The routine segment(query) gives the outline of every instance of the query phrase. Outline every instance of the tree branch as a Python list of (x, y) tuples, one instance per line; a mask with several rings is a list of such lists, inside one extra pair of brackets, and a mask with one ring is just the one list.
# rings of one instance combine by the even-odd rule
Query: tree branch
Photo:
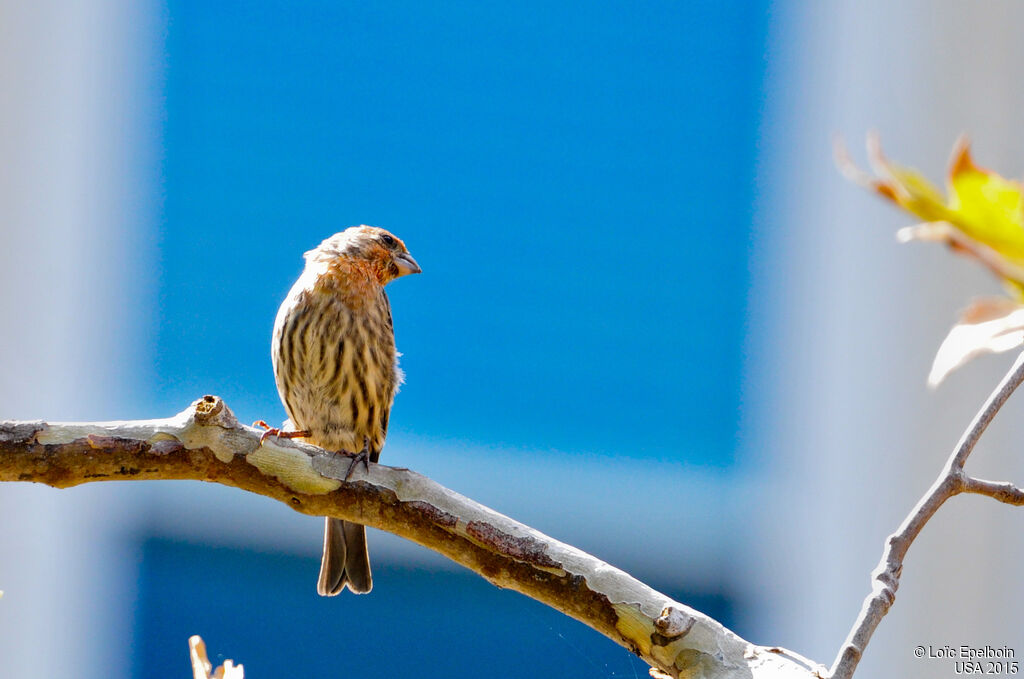
[(660, 593), (606, 563), (476, 503), (412, 471), (375, 464), (357, 466), (350, 480), (344, 481), (350, 459), (303, 443), (272, 438), (260, 446), (260, 431), (241, 425), (219, 397), (207, 396), (172, 418), (158, 420), (85, 423), (0, 422), (0, 481), (32, 481), (63, 489), (92, 481), (170, 479), (202, 480), (236, 487), (277, 500), (302, 513), (354, 521), (398, 535), (436, 551), (481, 575), (496, 586), (514, 589), (583, 622), (633, 652), (669, 677), (729, 679), (772, 677), (811, 678), (818, 669), (805, 666), (785, 651), (751, 645), (711, 618)]
[(980, 437), (992, 420), (1014, 391), (1024, 380), (1024, 353), (1022, 353), (997, 387), (988, 398), (963, 435), (937, 479), (905, 519), (897, 531), (887, 539), (881, 560), (872, 574), (873, 586), (851, 631), (840, 651), (829, 673), (830, 679), (848, 679), (852, 676), (873, 633), (894, 602), (902, 571), (904, 558), (910, 546), (930, 519), (946, 500), (962, 492), (985, 494), (1007, 504), (1024, 505), (1024, 492), (1011, 484), (987, 481), (970, 477), (964, 473), (964, 466)]

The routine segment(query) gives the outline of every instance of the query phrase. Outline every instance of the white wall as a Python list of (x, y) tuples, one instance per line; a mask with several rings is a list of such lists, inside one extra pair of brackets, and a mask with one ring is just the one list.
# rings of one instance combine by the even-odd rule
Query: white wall
[[(935, 351), (958, 311), (975, 295), (998, 293), (998, 286), (974, 265), (932, 244), (897, 245), (893, 233), (914, 220), (839, 177), (830, 157), (831, 134), (840, 132), (863, 162), (864, 132), (878, 128), (889, 155), (942, 181), (950, 148), (960, 131), (971, 133), (979, 162), (1012, 176), (1024, 175), (1024, 132), (1019, 123), (1023, 98), (1018, 67), (1024, 56), (1018, 28), (1024, 23), (1024, 5), (1007, 1), (979, 3), (927, 0), (897, 3), (874, 1), (782, 4), (775, 9), (770, 46), (759, 211), (751, 302), (753, 315), (746, 401), (754, 405), (745, 430), (746, 449), (771, 479), (762, 521), (753, 532), (762, 553), (744, 564), (754, 586), (748, 595), (766, 605), (755, 641), (787, 646), (829, 665), (856, 617), (886, 537), (928, 487), (976, 409), (1012, 361), (1009, 357), (983, 359), (954, 375), (935, 393), (923, 384)], [(1024, 513), (991, 501), (962, 496), (943, 508), (909, 553), (894, 609), (879, 628), (860, 668), (863, 676), (954, 676), (951, 662), (915, 660), (914, 646), (971, 643), (1024, 647), (1018, 615), (1024, 596), (1017, 565), (1024, 551)], [(988, 477), (1024, 481), (1020, 422), (1024, 399), (1020, 394), (981, 443), (967, 469)]]
[[(88, 419), (123, 411), (138, 390), (146, 316), (131, 286), (147, 287), (145, 258), (152, 256), (138, 223), (151, 218), (154, 130), (153, 67), (160, 52), (159, 17), (145, 14), (133, 2), (0, 1), (0, 318), (0, 418)], [(98, 486), (63, 492), (28, 485), (4, 484), (0, 491), (0, 635), (0, 676), (109, 677), (113, 666), (124, 670), (124, 641), (130, 628), (134, 568), (120, 535), (119, 492)]]

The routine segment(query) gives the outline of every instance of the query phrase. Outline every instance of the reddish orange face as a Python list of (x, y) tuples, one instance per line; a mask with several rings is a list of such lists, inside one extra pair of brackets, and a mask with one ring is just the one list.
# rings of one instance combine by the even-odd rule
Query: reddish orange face
[(328, 238), (315, 249), (305, 254), (308, 261), (317, 261), (337, 265), (339, 260), (346, 260), (352, 264), (364, 263), (368, 264), (378, 282), (383, 285), (398, 277), (421, 272), (420, 267), (401, 240), (386, 230), (378, 227), (362, 225), (349, 228)]
[(409, 253), (403, 241), (387, 231), (378, 227), (360, 226), (358, 231), (357, 240), (363, 243), (360, 254), (373, 263), (377, 276), (381, 283), (385, 284), (396, 278), (409, 274), (421, 273), (421, 269), (416, 261)]

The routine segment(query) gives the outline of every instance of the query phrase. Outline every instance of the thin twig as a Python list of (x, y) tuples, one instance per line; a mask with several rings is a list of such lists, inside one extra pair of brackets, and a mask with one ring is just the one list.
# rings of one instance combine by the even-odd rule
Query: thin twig
[(964, 477), (962, 492), (985, 495), (1004, 503), (1016, 506), (1024, 506), (1024, 490), (1008, 482), (998, 482), (971, 477)]
[[(205, 397), (175, 417), (158, 420), (91, 423), (0, 422), (0, 481), (33, 481), (61, 488), (104, 480), (188, 479), (221, 483), (275, 499), (302, 513), (354, 521), (396, 534), (434, 550), (477, 573), (498, 586), (519, 591), (586, 624), (620, 644), (668, 676), (683, 679), (812, 679), (813, 673), (790, 658), (745, 641), (713, 619), (670, 598), (596, 558), (500, 514), (411, 471), (372, 463), (347, 478), (350, 459), (306, 444), (272, 437), (261, 445), (261, 432), (241, 425), (218, 397)], [(470, 634), (486, 633), (486, 621), (465, 621)]]
[(973, 419), (935, 482), (904, 520), (898, 530), (887, 539), (881, 560), (872, 574), (873, 586), (858, 616), (829, 673), (830, 679), (851, 679), (872, 635), (894, 601), (907, 551), (928, 521), (946, 500), (961, 492), (981, 493), (1011, 504), (1024, 504), (1024, 493), (1012, 485), (970, 478), (963, 473), (964, 465), (983, 432), (1013, 392), (1024, 380), (1024, 353), (1022, 353)]

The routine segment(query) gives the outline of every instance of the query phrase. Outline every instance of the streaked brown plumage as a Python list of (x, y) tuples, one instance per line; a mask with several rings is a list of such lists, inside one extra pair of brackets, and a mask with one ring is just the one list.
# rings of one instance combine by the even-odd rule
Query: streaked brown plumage
[[(364, 450), (375, 463), (386, 440), (390, 407), (403, 375), (398, 367), (390, 306), (383, 287), (395, 278), (421, 270), (402, 242), (384, 229), (358, 225), (330, 237), (305, 255), (306, 267), (280, 307), (273, 332), (272, 357), (277, 387), (294, 430), (300, 430), (309, 442), (329, 450), (356, 453)], [(372, 580), (363, 525), (326, 518), (324, 550), (317, 592), (325, 596), (337, 595), (346, 586), (356, 594), (371, 591)]]

